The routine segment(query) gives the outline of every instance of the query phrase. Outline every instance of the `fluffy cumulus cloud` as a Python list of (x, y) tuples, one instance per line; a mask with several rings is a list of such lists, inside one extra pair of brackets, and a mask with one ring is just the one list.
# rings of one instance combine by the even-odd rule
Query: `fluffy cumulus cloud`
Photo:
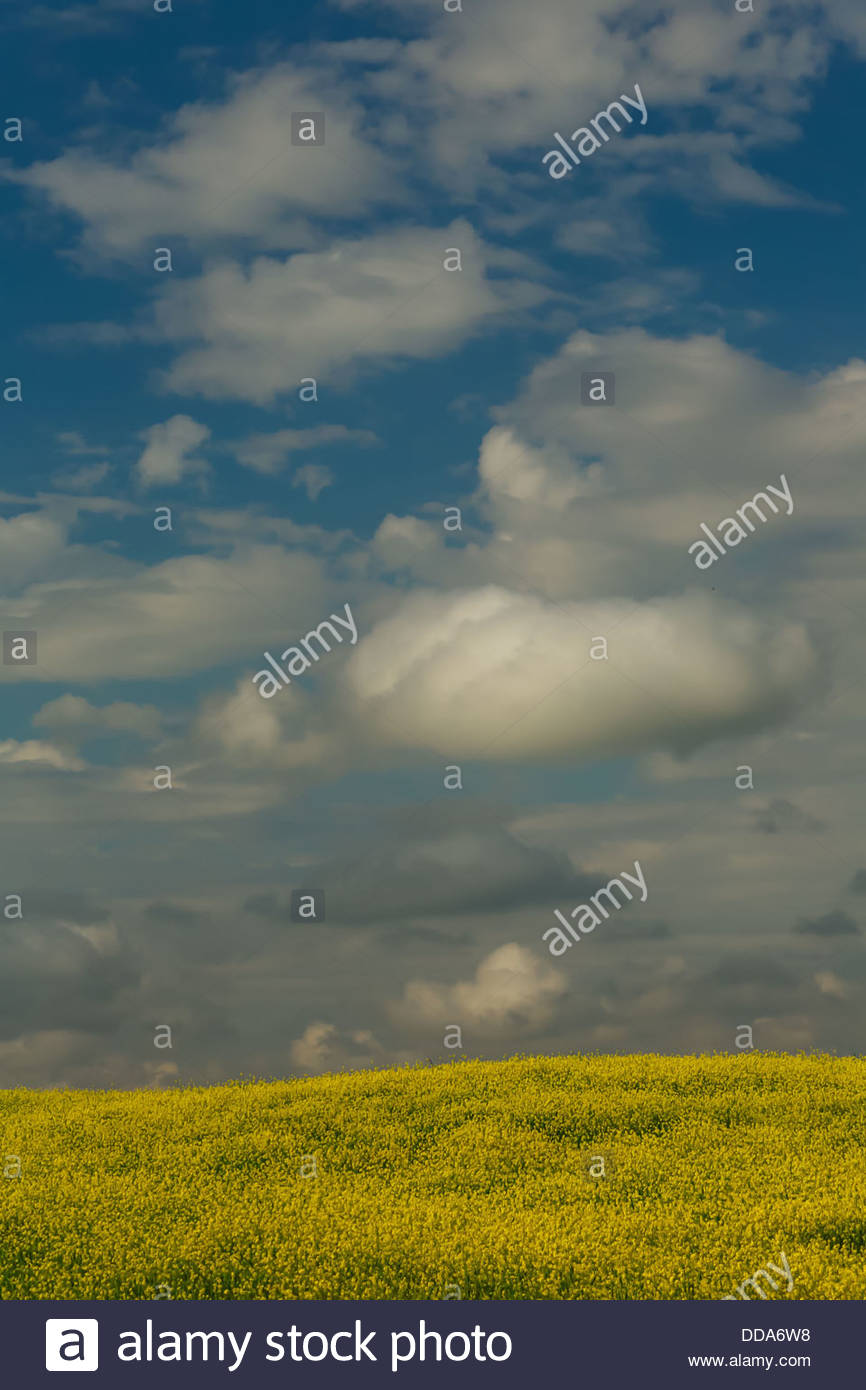
[(249, 678), (244, 676), (230, 695), (217, 694), (205, 700), (193, 723), (192, 734), (198, 744), (208, 750), (218, 749), (221, 756), (242, 767), (318, 770), (320, 774), (344, 763), (347, 756), (345, 739), (326, 700), (324, 710), (317, 709), (315, 702), (306, 691), (295, 689), (291, 700), (265, 701)]
[[(758, 728), (792, 708), (815, 672), (815, 655), (802, 625), (770, 625), (749, 612), (701, 594), (643, 604), (555, 605), (494, 586), (466, 593), (414, 594), (364, 639), (347, 665), (346, 680), (352, 695), (381, 740), (470, 757), (555, 757), (562, 754), (633, 751), (656, 744), (684, 751), (720, 734)], [(589, 652), (602, 636), (608, 644), (609, 660), (594, 659)]]
[(159, 734), (162, 720), (159, 710), (154, 706), (143, 706), (128, 702), (116, 702), (98, 708), (82, 697), (67, 694), (45, 704), (34, 716), (32, 722), (34, 727), (52, 729), (61, 736), (72, 734), (77, 736), (90, 732), (131, 732), (145, 738), (153, 738)]
[(328, 1071), (353, 1070), (376, 1065), (384, 1065), (388, 1057), (388, 1052), (369, 1030), (362, 1029), (346, 1032), (327, 1022), (313, 1022), (290, 1046), (290, 1061), (300, 1070), (317, 1074)]
[[(309, 216), (355, 217), (386, 198), (398, 202), (402, 195), (389, 159), (363, 134), (363, 109), (337, 71), (305, 64), (278, 63), (233, 77), (223, 100), (184, 103), (169, 122), (164, 133), (122, 163), (83, 145), (49, 161), (37, 162), (14, 176), (30, 189), (78, 217), (84, 225), (87, 246), (102, 255), (132, 256), (174, 237), (195, 238), (198, 243), (242, 238), (258, 245), (285, 248), (308, 245), (314, 238)], [(326, 110), (325, 145), (312, 150), (291, 143), (292, 112)]]
[(832, 971), (818, 971), (815, 976), (815, 982), (820, 990), (821, 994), (840, 999), (848, 998), (849, 991), (844, 982)]
[(18, 588), (32, 581), (44, 580), (62, 567), (69, 529), (57, 518), (35, 511), (25, 511), (7, 519), (0, 517), (0, 581), (7, 590)]
[(181, 413), (162, 423), (156, 424), (143, 432), (142, 437), (146, 442), (146, 446), (137, 463), (137, 477), (143, 487), (177, 485), (187, 474), (203, 472), (207, 465), (192, 452), (210, 436), (210, 429)]
[(57, 769), (72, 771), (80, 771), (84, 766), (83, 761), (44, 741), (30, 740), (21, 742), (9, 739), (0, 741), (0, 763), (42, 764)]
[(416, 980), (408, 982), (402, 999), (392, 1007), (391, 1014), (409, 1028), (443, 1026), (452, 1023), (473, 1028), (483, 1035), (506, 1035), (539, 1029), (550, 1021), (560, 1000), (567, 990), (565, 979), (540, 957), (514, 942), (500, 946), (481, 961), (472, 979), (449, 984), (439, 984)]
[[(384, 73), (370, 75), (371, 84), (414, 111), (419, 145), (438, 176), (464, 191), (503, 190), (504, 169), (519, 151), (533, 150), (538, 161), (556, 129), (569, 133), (618, 96), (642, 85), (651, 114), (645, 132), (604, 149), (619, 171), (629, 160), (651, 169), (657, 186), (672, 187), (688, 197), (723, 198), (768, 203), (788, 201), (788, 195), (750, 167), (750, 150), (758, 141), (771, 145), (797, 137), (797, 116), (808, 102), (810, 84), (824, 72), (834, 38), (835, 6), (829, 1), (821, 8), (796, 0), (782, 11), (763, 14), (759, 27), (735, 13), (705, 8), (697, 13), (689, 0), (672, 0), (644, 11), (613, 0), (591, 0), (577, 8), (568, 0), (548, 0), (543, 21), (520, 0), (481, 0), (473, 5), (471, 24), (423, 0), (393, 1), (387, 7), (415, 20), (421, 33), (409, 40)], [(675, 133), (666, 136), (658, 127), (672, 117)], [(360, 8), (365, 0), (339, 0), (344, 9)]]
[[(546, 298), (546, 290), (516, 275), (493, 277), (487, 272), (502, 259), (487, 248), (465, 219), (440, 228), (402, 228), (333, 243), (329, 250), (299, 252), (285, 259), (260, 255), (247, 267), (231, 261), (215, 263), (200, 276), (168, 285), (157, 299), (151, 335), (179, 345), (192, 340), (195, 345), (182, 350), (165, 375), (165, 385), (172, 391), (265, 404), (290, 391), (297, 396), (304, 378), (346, 379), (364, 364), (386, 365), (394, 359), (431, 358), (456, 347), (483, 329), (502, 322)], [(461, 253), (462, 270), (445, 268), (449, 247)]]
[[(802, 618), (814, 608), (797, 579), (807, 555), (834, 579), (841, 602), (854, 605), (862, 595), (856, 577), (862, 545), (857, 522), (856, 461), (866, 443), (866, 425), (861, 400), (865, 366), (857, 358), (822, 375), (803, 376), (771, 367), (713, 334), (667, 339), (638, 328), (598, 334), (579, 331), (532, 370), (513, 401), (495, 411), (500, 420), (482, 439), (473, 511), (464, 506), (462, 544), (455, 545), (436, 516), (386, 516), (373, 540), (373, 551), (384, 572), (401, 571), (436, 586), (466, 587), (493, 581), (510, 588), (529, 588), (556, 600), (679, 595), (698, 584), (755, 606), (754, 566), (774, 576), (758, 598), (760, 609)], [(751, 561), (745, 568), (724, 556), (702, 576), (688, 547), (702, 538), (701, 524), (718, 524), (770, 484), (792, 496), (748, 541)], [(577, 389), (582, 372), (616, 374), (616, 407), (608, 410), (581, 406)]]
[[(766, 466), (778, 477), (780, 457), (810, 494), (828, 478), (824, 469), (819, 479), (804, 470), (819, 455), (835, 480), (842, 481), (844, 469), (862, 445), (866, 424), (859, 406), (866, 367), (857, 359), (824, 375), (805, 379), (767, 364), (727, 343), (721, 334), (668, 338), (655, 336), (640, 327), (599, 334), (580, 331), (570, 336), (559, 351), (534, 368), (517, 400), (501, 414), (530, 441), (543, 428), (545, 439), (589, 458), (603, 453), (608, 486), (627, 496), (636, 490), (661, 489), (663, 494), (674, 479), (680, 484), (689, 477), (722, 498), (733, 488), (759, 480)], [(614, 371), (617, 380), (616, 409), (605, 411), (582, 408), (575, 400), (574, 383), (582, 372)]]
[[(178, 555), (149, 566), (126, 561), (94, 547), (88, 549), (81, 578), (34, 586), (17, 601), (18, 626), (39, 630), (39, 663), (15, 669), (0, 665), (0, 679), (91, 683), (101, 678), (124, 679), (176, 675), (239, 661), (258, 662), (268, 643), (301, 625), (305, 633), (323, 605), (328, 582), (319, 556), (277, 545), (238, 544), (225, 559), (213, 554)], [(219, 609), (219, 623), (214, 622), (215, 603)]]

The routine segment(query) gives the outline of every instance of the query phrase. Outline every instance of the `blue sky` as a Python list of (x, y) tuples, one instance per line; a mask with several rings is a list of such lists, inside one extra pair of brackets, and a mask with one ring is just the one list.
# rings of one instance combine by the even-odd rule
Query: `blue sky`
[[(178, 0), (167, 14), (140, 0), (4, 9), (4, 115), (21, 119), (23, 140), (3, 143), (5, 378), (21, 378), (23, 403), (3, 403), (3, 630), (38, 630), (38, 666), (3, 671), (6, 722), (0, 745), (10, 841), (0, 894), (21, 894), (25, 920), (5, 925), (5, 973), (17, 1000), (0, 1040), (0, 1072), (13, 1083), (145, 1084), (403, 1061), (436, 1054), (442, 1029), (460, 1010), (472, 1056), (534, 1050), (723, 1050), (745, 1020), (768, 1047), (855, 1047), (863, 978), (857, 894), (858, 687), (863, 603), (860, 459), (866, 438), (861, 185), (851, 153), (862, 118), (866, 27), (855, 3), (660, 4), (652, 15), (609, 0), (544, 0), (541, 24), (516, 0), (475, 0), (458, 14), (432, 4), (333, 3), (298, 9)], [(650, 895), (558, 961), (541, 940), (555, 907), (574, 904), (636, 860), (646, 864)], [(251, 684), (264, 652), (295, 641), (350, 601), (360, 636), (269, 702)], [(701, 532), (784, 473), (795, 503), (702, 573), (687, 548)], [(625, 127), (565, 179), (549, 179), (540, 156), (639, 82), (647, 125)], [(328, 920), (314, 929), (286, 924), (285, 901), (309, 881), (326, 889)], [(580, 373), (615, 371), (617, 403), (610, 411), (580, 407)], [(291, 111), (325, 111), (324, 148), (292, 147)], [(173, 1019), (178, 1042), (168, 1058), (152, 1050), (152, 1028)], [(461, 766), (463, 790), (444, 793), (444, 769)], [(172, 767), (173, 789), (154, 790), (155, 767)], [(756, 769), (753, 791), (733, 786), (741, 765)], [(462, 531), (444, 531), (445, 508), (461, 508)], [(597, 633), (610, 643), (606, 664), (589, 656)], [(300, 379), (313, 377), (318, 399), (299, 400)], [(170, 248), (172, 271), (155, 271), (157, 248)], [(733, 267), (748, 246), (755, 270)], [(455, 246), (463, 269), (442, 269)]]

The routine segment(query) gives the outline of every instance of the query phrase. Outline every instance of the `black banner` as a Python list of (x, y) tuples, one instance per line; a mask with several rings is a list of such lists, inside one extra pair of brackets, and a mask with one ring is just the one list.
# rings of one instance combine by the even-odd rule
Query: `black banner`
[(20, 1388), (56, 1384), (55, 1376), (68, 1370), (89, 1373), (94, 1383), (118, 1388), (175, 1385), (193, 1390), (223, 1384), (241, 1387), (295, 1386), (418, 1387), (459, 1385), (524, 1389), (541, 1373), (556, 1383), (624, 1387), (643, 1385), (692, 1386), (750, 1373), (784, 1384), (830, 1387), (844, 1383), (861, 1363), (862, 1305), (803, 1301), (784, 1305), (750, 1301), (750, 1308), (714, 1303), (602, 1302), (370, 1302), (36, 1302), (0, 1304), (5, 1382)]

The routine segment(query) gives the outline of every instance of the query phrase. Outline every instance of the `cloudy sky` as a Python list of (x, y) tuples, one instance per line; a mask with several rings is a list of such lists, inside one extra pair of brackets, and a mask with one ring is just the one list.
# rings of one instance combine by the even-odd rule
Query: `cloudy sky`
[[(866, 14), (855, 0), (662, 0), (652, 7), (613, 0), (380, 0), (244, 7), (221, 0), (106, 0), (25, 6), (3, 2), (2, 167), (5, 266), (0, 561), (4, 633), (37, 633), (36, 661), (3, 663), (0, 1084), (142, 1086), (540, 1051), (731, 1051), (747, 1025), (758, 1049), (862, 1051), (866, 851), (863, 847), (866, 373), (863, 333), (863, 183), (851, 153), (863, 120)], [(277, 656), (348, 603), (358, 631), (266, 699), (253, 681), (268, 651)], [(648, 889), (556, 957), (542, 935), (637, 860)], [(638, 84), (647, 110), (558, 179), (541, 157)], [(759, 492), (784, 482), (792, 498), (701, 569), (693, 546)], [(324, 144), (293, 144), (293, 116), (324, 116)], [(324, 894), (324, 919), (293, 921), (293, 893)], [(582, 403), (581, 381), (614, 376), (613, 405)]]

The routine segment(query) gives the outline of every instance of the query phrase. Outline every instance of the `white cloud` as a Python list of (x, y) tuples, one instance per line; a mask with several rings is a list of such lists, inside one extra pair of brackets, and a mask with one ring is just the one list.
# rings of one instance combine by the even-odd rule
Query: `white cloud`
[[(54, 205), (76, 214), (85, 223), (87, 247), (99, 255), (131, 256), (183, 237), (201, 241), (241, 237), (259, 246), (287, 249), (315, 242), (307, 216), (356, 217), (383, 199), (399, 202), (406, 197), (389, 161), (362, 132), (363, 110), (340, 71), (306, 61), (303, 66), (281, 63), (235, 77), (226, 100), (186, 103), (174, 115), (163, 138), (148, 143), (122, 165), (82, 147), (6, 176), (46, 195)], [(326, 111), (325, 144), (315, 149), (291, 145), (291, 112)]]
[(415, 980), (407, 984), (401, 1001), (390, 1008), (393, 1017), (408, 1028), (435, 1026), (443, 1028), (451, 1022), (487, 1035), (505, 1033), (511, 1029), (538, 1029), (551, 1020), (558, 1001), (567, 991), (567, 982), (562, 973), (517, 943), (508, 943), (495, 950), (479, 964), (474, 979), (450, 985)]
[(105, 462), (96, 464), (86, 465), (76, 470), (58, 472), (52, 475), (52, 484), (62, 490), (73, 492), (87, 492), (94, 488), (105, 479), (110, 470), (110, 465)]
[(827, 14), (829, 22), (845, 42), (853, 43), (860, 57), (866, 56), (866, 14), (859, 0), (826, 0)]
[(52, 729), (61, 733), (88, 731), (131, 732), (146, 738), (158, 737), (161, 729), (162, 716), (156, 707), (124, 702), (117, 702), (98, 708), (82, 697), (67, 694), (45, 704), (34, 716), (32, 722), (34, 727)]
[(210, 437), (210, 430), (187, 415), (178, 414), (163, 423), (157, 424), (142, 432), (141, 436), (146, 442), (146, 446), (136, 465), (138, 479), (143, 487), (175, 485), (188, 475), (203, 472), (207, 466), (203, 460), (195, 457), (192, 451)]
[[(689, 198), (723, 198), (774, 206), (796, 201), (796, 194), (748, 165), (753, 148), (798, 138), (797, 118), (808, 108), (810, 83), (822, 73), (837, 35), (857, 44), (865, 34), (854, 0), (833, 0), (824, 13), (802, 0), (754, 24), (734, 13), (696, 12), (691, 0), (670, 0), (621, 24), (616, 0), (547, 0), (543, 25), (524, 0), (474, 0), (471, 23), (426, 0), (394, 0), (397, 13), (412, 12), (424, 28), (418, 38), (314, 43), (296, 59), (232, 75), (222, 98), (184, 103), (159, 132), (140, 136), (138, 149), (125, 161), (81, 145), (56, 158), (5, 174), (83, 221), (85, 247), (95, 256), (137, 257), (182, 238), (203, 244), (285, 251), (316, 248), (320, 219), (358, 218), (380, 207), (408, 208), (413, 184), (423, 177), (463, 196), (502, 194), (513, 200), (540, 187), (555, 192), (539, 161), (555, 130), (580, 125), (620, 94), (642, 84), (649, 106), (649, 125), (606, 147), (602, 159), (618, 180), (633, 167), (650, 176), (654, 190), (671, 188)], [(326, 144), (315, 149), (291, 145), (291, 113), (317, 110), (326, 113)], [(590, 250), (598, 249), (605, 197), (594, 200)], [(484, 196), (482, 211), (494, 220), (503, 216), (496, 197)]]
[[(323, 775), (368, 762), (388, 750), (432, 750), (449, 760), (471, 757), (497, 761), (614, 755), (663, 749), (684, 755), (713, 740), (774, 725), (800, 707), (816, 687), (818, 658), (803, 624), (758, 615), (732, 601), (701, 592), (639, 603), (613, 599), (591, 604), (555, 603), (493, 585), (468, 590), (424, 591), (389, 601), (387, 615), (366, 626), (356, 604), (361, 637), (314, 700), (299, 682), (288, 699), (263, 701), (247, 677), (241, 679), (234, 694), (210, 696), (193, 725), (202, 747), (216, 746), (237, 765), (295, 769)], [(607, 638), (609, 660), (592, 660), (589, 649), (599, 634)]]
[[(46, 28), (56, 31), (61, 25), (74, 32), (84, 34), (99, 34), (118, 30), (126, 17), (132, 15), (138, 18), (141, 13), (140, 0), (89, 0), (84, 4), (68, 4), (58, 9), (55, 5), (37, 3), (23, 8), (7, 7), (7, 11), (14, 11), (14, 19), (10, 17), (6, 28), (23, 27)], [(194, 4), (202, 0), (193, 0)]]
[[(400, 229), (340, 243), (327, 252), (299, 253), (284, 260), (260, 256), (247, 268), (227, 261), (213, 266), (197, 278), (166, 286), (155, 306), (155, 337), (174, 342), (198, 340), (201, 345), (182, 352), (163, 377), (165, 386), (173, 391), (266, 404), (289, 392), (299, 393), (302, 378), (347, 379), (361, 364), (405, 358), (430, 358), (459, 346), (470, 336), (543, 300), (546, 290), (514, 277), (489, 278), (487, 270), (496, 259), (466, 221), (459, 220), (440, 230), (425, 228)], [(449, 246), (462, 250), (463, 271), (445, 271), (443, 263)]]
[[(110, 471), (110, 465), (106, 460), (101, 462), (83, 465), (76, 469), (61, 470), (52, 475), (52, 485), (62, 490), (73, 492), (88, 492), (103, 481)], [(90, 446), (79, 431), (64, 431), (57, 434), (56, 438), (64, 453), (73, 457), (92, 457), (101, 458), (109, 453), (107, 446)]]
[(318, 1021), (310, 1024), (301, 1036), (291, 1044), (289, 1056), (293, 1065), (314, 1073), (350, 1068), (354, 1069), (385, 1064), (389, 1055), (369, 1030), (341, 1031), (331, 1024)]
[(221, 694), (206, 699), (193, 725), (193, 735), (204, 746), (215, 745), (232, 760), (249, 767), (315, 770), (320, 775), (343, 747), (341, 731), (327, 725), (327, 715), (302, 687), (295, 686), (291, 693), (292, 698), (281, 702), (264, 700), (246, 674), (238, 683), (235, 691), (228, 696)]
[(8, 519), (0, 518), (0, 584), (15, 589), (35, 580), (44, 580), (56, 573), (66, 544), (67, 528), (61, 521), (42, 512), (23, 512)]
[(815, 974), (814, 979), (820, 993), (833, 998), (844, 999), (848, 997), (849, 989), (841, 979), (832, 971), (820, 971)]
[(104, 455), (110, 451), (104, 446), (89, 446), (79, 431), (66, 431), (58, 433), (56, 437), (65, 452), (73, 456), (81, 456)]
[(479, 460), (479, 477), (482, 488), (493, 494), (523, 504), (528, 502), (558, 511), (582, 496), (598, 494), (603, 475), (601, 467), (595, 466), (581, 472), (575, 469), (570, 453), (561, 447), (554, 446), (545, 450), (530, 448), (507, 427), (494, 427), (483, 438)]
[(325, 466), (312, 464), (307, 464), (295, 471), (292, 481), (292, 487), (305, 487), (308, 499), (315, 502), (323, 490), (334, 484), (334, 476), (330, 469)]
[[(802, 624), (763, 621), (745, 609), (702, 593), (644, 603), (552, 604), (493, 585), (469, 592), (413, 594), (362, 638), (346, 666), (345, 681), (356, 708), (381, 742), (432, 750), (455, 757), (549, 757), (567, 753), (623, 752), (659, 746), (682, 751), (737, 728), (757, 728), (797, 705), (815, 674), (816, 658)], [(591, 638), (607, 634), (610, 660), (590, 660)]]
[(322, 425), (307, 429), (284, 429), (276, 432), (255, 434), (231, 446), (239, 462), (262, 474), (274, 474), (294, 453), (336, 445), (367, 447), (378, 442), (378, 438), (371, 430), (351, 429), (341, 425)]
[[(791, 8), (763, 16), (760, 26), (733, 12), (696, 11), (690, 0), (670, 0), (648, 9), (626, 8), (616, 0), (545, 0), (544, 23), (524, 0), (473, 0), (471, 24), (426, 0), (394, 0), (388, 8), (417, 15), (425, 32), (406, 43), (385, 70), (368, 74), (368, 88), (414, 115), (413, 130), (416, 158), (430, 174), (460, 193), (512, 192), (516, 157), (542, 187), (541, 154), (551, 146), (554, 129), (569, 133), (614, 99), (640, 83), (650, 112), (647, 126), (605, 147), (603, 158), (619, 178), (633, 160), (650, 159), (656, 188), (679, 181), (682, 161), (655, 154), (655, 144), (672, 118), (677, 132), (692, 123), (688, 176), (678, 184), (685, 196), (723, 196), (766, 204), (784, 196), (772, 182), (743, 166), (753, 147), (761, 141), (771, 145), (798, 135), (792, 118), (808, 105), (808, 83), (821, 74), (832, 45), (832, 33), (812, 6), (794, 1), (795, 22), (792, 27)], [(701, 141), (715, 143), (714, 171), (722, 186), (705, 177)], [(343, 8), (355, 9), (361, 0), (339, 0)]]
[(145, 567), (113, 558), (107, 571), (101, 550), (83, 551), (91, 570), (76, 579), (31, 585), (16, 602), (15, 626), (39, 631), (38, 664), (14, 669), (0, 664), (0, 680), (58, 681), (90, 683), (101, 679), (160, 678), (240, 661), (260, 663), (262, 651), (275, 640), (307, 631), (314, 616), (319, 621), (326, 591), (323, 561), (315, 555), (277, 545), (258, 545), (240, 540), (225, 560), (211, 555), (184, 555)]
[[(803, 382), (728, 345), (721, 336), (693, 335), (686, 338), (662, 338), (635, 328), (603, 334), (575, 332), (556, 354), (534, 369), (515, 402), (500, 412), (503, 421), (530, 437), (541, 431), (548, 442), (562, 444), (582, 458), (603, 456), (607, 488), (620, 494), (636, 489), (667, 490), (673, 480), (681, 487), (690, 478), (706, 481), (719, 476), (723, 464), (725, 486), (755, 477), (756, 454), (779, 459), (778, 428), (795, 437), (789, 417), (804, 410)], [(575, 381), (581, 372), (613, 371), (617, 382), (616, 405), (610, 409), (581, 406), (575, 400)]]
[[(477, 489), (470, 503), (452, 494), (408, 517), (386, 516), (372, 542), (372, 553), (381, 573), (401, 571), (427, 586), (470, 588), (493, 582), (507, 588), (527, 588), (558, 600), (677, 594), (700, 578), (687, 548), (700, 535), (699, 524), (718, 521), (785, 472), (794, 497), (793, 515), (784, 514), (748, 542), (753, 560), (747, 567), (726, 556), (706, 579), (747, 603), (754, 604), (754, 563), (775, 576), (761, 596), (761, 607), (803, 612), (810, 592), (790, 588), (806, 550), (819, 545), (825, 578), (835, 569), (851, 585), (859, 562), (858, 501), (851, 487), (866, 442), (865, 363), (856, 358), (824, 375), (784, 372), (730, 346), (720, 335), (697, 334), (686, 338), (657, 337), (637, 328), (603, 333), (574, 332), (555, 355), (538, 363), (513, 401), (493, 411), (498, 423), (485, 435), (480, 450)], [(616, 378), (616, 406), (593, 409), (578, 403), (581, 372), (613, 371)], [(463, 531), (449, 536), (442, 527), (446, 504), (463, 504)], [(828, 521), (823, 540), (815, 535), (815, 523)], [(859, 602), (853, 591), (843, 601)]]
[[(605, 335), (577, 333), (549, 360), (542, 362), (481, 444), (475, 506), (489, 528), (479, 529), (464, 498), (464, 532), (448, 537), (442, 527), (443, 504), (430, 504), (417, 516), (385, 517), (369, 548), (374, 570), (401, 573), (399, 586), (369, 586), (359, 645), (320, 694), (315, 720), (300, 697), (267, 716), (253, 705), (216, 699), (216, 722), (202, 724), (237, 764), (342, 768), (407, 749), (499, 759), (663, 752), (686, 755), (703, 745), (776, 725), (798, 709), (826, 677), (827, 616), (798, 578), (811, 524), (821, 516), (852, 530), (848, 550), (828, 543), (822, 570), (849, 609), (866, 597), (851, 486), (866, 437), (861, 400), (866, 365), (855, 360), (823, 377), (803, 378), (769, 367), (712, 335), (673, 340), (629, 330)], [(717, 520), (779, 474), (782, 453), (796, 508), (748, 542), (775, 576), (756, 596), (753, 572), (730, 555), (712, 576), (719, 593), (697, 572), (687, 550), (702, 519)], [(616, 408), (594, 411), (576, 403), (579, 372), (593, 365), (618, 371)], [(695, 780), (698, 768), (660, 759), (651, 765), (656, 781)], [(609, 661), (590, 661), (590, 641), (599, 634), (609, 642)], [(808, 465), (819, 448), (826, 451), (819, 472)], [(786, 556), (791, 578), (775, 563)]]
[(86, 766), (81, 760), (47, 742), (41, 741), (21, 741), (11, 740), (0, 741), (0, 763), (10, 764), (33, 763), (42, 764), (58, 770), (67, 771), (80, 771)]

